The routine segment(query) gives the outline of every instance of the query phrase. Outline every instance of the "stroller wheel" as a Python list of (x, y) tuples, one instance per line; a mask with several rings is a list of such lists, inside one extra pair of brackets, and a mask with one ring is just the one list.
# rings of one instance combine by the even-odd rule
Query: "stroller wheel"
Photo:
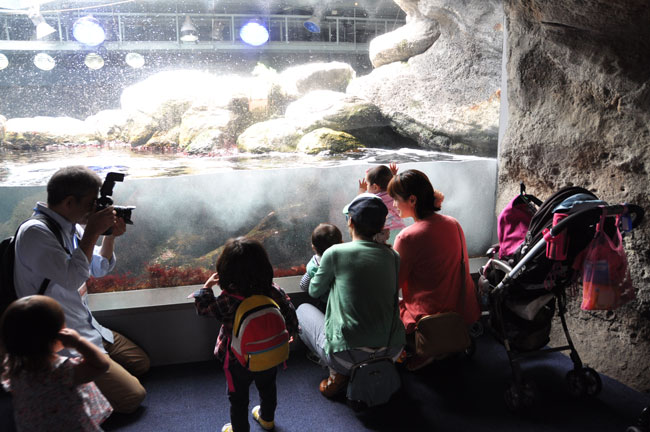
[(511, 383), (505, 392), (504, 397), (507, 407), (512, 411), (518, 411), (530, 408), (534, 406), (538, 398), (538, 392), (535, 385), (532, 381), (524, 380), (519, 386), (515, 383)]
[(585, 388), (587, 396), (595, 396), (599, 394), (602, 389), (602, 382), (600, 377), (598, 373), (592, 368), (586, 367), (581, 370), (582, 377), (585, 383)]
[(602, 388), (602, 382), (598, 373), (593, 368), (585, 367), (587, 368), (573, 369), (567, 373), (566, 378), (569, 392), (575, 397), (594, 396), (600, 392)]
[(477, 338), (483, 335), (484, 331), (484, 326), (482, 322), (480, 321), (476, 321), (476, 322), (472, 324), (469, 330), (469, 333), (472, 338), (472, 339)]
[(470, 345), (461, 353), (468, 359), (472, 359), (476, 351), (476, 342), (474, 337), (470, 337)]
[(570, 394), (575, 397), (583, 397), (586, 393), (586, 384), (582, 377), (580, 370), (574, 369), (569, 371), (566, 375), (567, 386)]

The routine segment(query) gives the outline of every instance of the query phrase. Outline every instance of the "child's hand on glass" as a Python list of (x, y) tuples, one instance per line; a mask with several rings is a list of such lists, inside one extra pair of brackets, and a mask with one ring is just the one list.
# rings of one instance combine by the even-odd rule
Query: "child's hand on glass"
[(219, 281), (219, 277), (218, 273), (213, 273), (204, 284), (203, 287), (204, 289), (213, 287), (214, 285), (218, 285)]
[(358, 180), (359, 186), (359, 193), (363, 193), (367, 191), (367, 188), (368, 186), (365, 178)]
[(391, 162), (389, 165), (389, 168), (393, 176), (397, 175), (398, 171), (398, 168), (396, 163), (395, 162)]

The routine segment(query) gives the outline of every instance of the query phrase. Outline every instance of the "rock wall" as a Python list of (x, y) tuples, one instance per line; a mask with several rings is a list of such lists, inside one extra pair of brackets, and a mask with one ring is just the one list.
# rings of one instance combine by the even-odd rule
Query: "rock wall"
[[(565, 0), (558, 2), (527, 0), (504, 0), (507, 39), (506, 58), (507, 80), (507, 128), (500, 144), (497, 212), (517, 193), (521, 181), (525, 182), (529, 192), (543, 198), (565, 185), (583, 186), (610, 203), (627, 202), (638, 204), (650, 212), (650, 151), (650, 7), (646, 0)], [(579, 295), (570, 299), (568, 319), (574, 341), (583, 360), (598, 371), (613, 377), (641, 391), (650, 391), (650, 243), (650, 223), (646, 222), (624, 241), (637, 290), (637, 300), (613, 312), (586, 312), (579, 309)], [(560, 341), (561, 327), (555, 324), (554, 339)]]
[(375, 68), (370, 74), (353, 80), (348, 87), (347, 92), (368, 99), (378, 106), (399, 133), (417, 142), (420, 146), (445, 151), (471, 153), (494, 156), (497, 145), (502, 44), (503, 13), (500, 0), (394, 0), (407, 14), (405, 26), (373, 39), (370, 44), (370, 56)]

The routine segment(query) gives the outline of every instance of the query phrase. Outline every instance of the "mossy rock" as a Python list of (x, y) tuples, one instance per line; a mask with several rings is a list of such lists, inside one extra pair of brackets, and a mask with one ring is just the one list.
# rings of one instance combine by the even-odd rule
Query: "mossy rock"
[(319, 128), (305, 135), (299, 142), (297, 148), (298, 151), (310, 154), (316, 154), (324, 151), (328, 151), (332, 153), (342, 153), (359, 149), (364, 147), (359, 140), (349, 133), (334, 130), (327, 128)]

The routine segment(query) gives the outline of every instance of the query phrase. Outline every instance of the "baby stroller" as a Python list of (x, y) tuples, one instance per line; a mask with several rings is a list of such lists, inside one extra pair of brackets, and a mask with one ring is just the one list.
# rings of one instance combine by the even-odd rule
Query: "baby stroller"
[[(534, 383), (524, 378), (520, 364), (522, 360), (533, 355), (540, 355), (563, 351), (568, 351), (574, 367), (566, 376), (569, 391), (577, 396), (598, 394), (603, 386), (597, 371), (583, 365), (570, 336), (565, 317), (567, 301), (566, 291), (576, 280), (579, 273), (580, 254), (586, 250), (596, 232), (596, 227), (602, 215), (606, 215), (604, 230), (611, 238), (617, 230), (615, 215), (625, 215), (633, 229), (642, 221), (644, 211), (639, 206), (628, 204), (610, 206), (585, 189), (577, 187), (564, 188), (554, 194), (537, 208), (540, 201), (525, 193), (522, 185), (521, 201), (530, 209), (532, 217), (525, 239), (513, 254), (497, 256), (498, 249), (492, 248), (488, 253), (490, 259), (480, 271), (479, 290), (489, 317), (488, 326), (498, 340), (502, 342), (506, 350), (514, 379), (505, 392), (505, 402), (512, 411), (532, 407), (537, 397), (537, 391)], [(560, 319), (567, 343), (557, 347), (546, 347), (550, 339), (551, 324), (556, 311)], [(547, 258), (547, 242), (551, 248), (560, 247), (564, 250), (551, 258)], [(561, 246), (559, 239), (569, 242)]]

